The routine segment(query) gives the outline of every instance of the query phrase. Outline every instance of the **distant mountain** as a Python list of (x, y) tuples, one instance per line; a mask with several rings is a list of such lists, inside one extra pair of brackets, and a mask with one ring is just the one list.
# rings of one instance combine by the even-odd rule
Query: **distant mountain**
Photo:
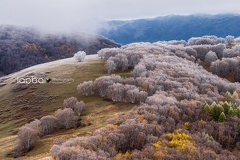
[(0, 28), (0, 76), (6, 75), (25, 68), (38, 64), (65, 58), (72, 57), (74, 53), (81, 50), (86, 52), (88, 54), (95, 54), (99, 49), (106, 48), (117, 47), (120, 45), (102, 36), (98, 35), (92, 35), (83, 33), (65, 34), (43, 34), (32, 28), (20, 27), (5, 25), (1, 25)]
[(240, 36), (240, 14), (223, 14), (215, 15), (197, 14), (195, 15), (182, 16), (178, 15), (172, 15), (161, 17), (157, 17), (153, 19), (141, 19), (129, 21), (112, 21), (108, 22), (106, 26), (100, 30), (100, 34), (109, 38), (121, 44), (126, 44), (134, 42), (153, 42), (157, 41), (180, 40), (187, 40), (192, 37), (199, 37), (205, 35), (215, 35), (219, 37), (226, 37), (227, 35)]

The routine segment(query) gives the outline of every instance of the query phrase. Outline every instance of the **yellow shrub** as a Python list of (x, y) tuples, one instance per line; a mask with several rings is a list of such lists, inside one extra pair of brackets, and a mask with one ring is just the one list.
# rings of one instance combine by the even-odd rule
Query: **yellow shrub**
[(118, 157), (122, 157), (123, 155), (121, 152), (116, 155)]
[(128, 151), (127, 151), (124, 156), (127, 157), (129, 157), (130, 156), (130, 152)]
[(128, 151), (127, 150), (125, 154), (121, 153), (121, 152), (116, 155), (117, 157), (121, 157), (126, 158), (130, 156), (130, 152)]
[(159, 141), (158, 141), (152, 145), (156, 148), (160, 148), (160, 146), (161, 142)]
[(171, 139), (168, 144), (171, 147), (175, 147), (177, 151), (181, 152), (182, 153), (190, 152), (196, 150), (196, 148), (194, 144), (191, 140), (192, 140), (192, 137), (189, 135), (185, 133), (181, 133), (180, 129), (179, 131), (178, 129), (177, 131), (171, 134), (168, 134), (168, 135)]

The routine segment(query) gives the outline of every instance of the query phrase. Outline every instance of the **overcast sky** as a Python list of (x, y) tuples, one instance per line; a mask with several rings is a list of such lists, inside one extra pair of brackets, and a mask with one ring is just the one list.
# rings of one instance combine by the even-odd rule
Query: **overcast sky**
[(44, 30), (53, 31), (75, 31), (88, 30), (93, 31), (97, 29), (103, 20), (120, 19), (129, 19), (144, 18), (168, 15), (171, 14), (181, 14), (207, 13), (211, 14), (226, 13), (240, 13), (240, 0), (0, 0), (0, 24), (10, 24), (26, 26), (33, 26), (38, 27)]

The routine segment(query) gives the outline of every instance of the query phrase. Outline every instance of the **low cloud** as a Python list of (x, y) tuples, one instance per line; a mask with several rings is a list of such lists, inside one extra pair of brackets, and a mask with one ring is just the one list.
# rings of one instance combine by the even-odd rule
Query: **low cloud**
[(238, 6), (240, 5), (240, 1), (234, 0), (230, 2), (226, 0), (203, 0), (199, 1), (187, 0), (172, 0), (168, 1), (160, 0), (88, 0), (25, 0), (18, 1), (14, 0), (1, 0), (0, 20), (0, 24), (8, 24), (37, 27), (45, 31), (63, 31), (67, 32), (78, 31), (95, 32), (102, 24), (105, 20), (116, 19), (130, 19), (152, 17), (171, 14), (182, 14), (205, 13), (215, 14), (218, 13), (238, 13), (239, 11)]

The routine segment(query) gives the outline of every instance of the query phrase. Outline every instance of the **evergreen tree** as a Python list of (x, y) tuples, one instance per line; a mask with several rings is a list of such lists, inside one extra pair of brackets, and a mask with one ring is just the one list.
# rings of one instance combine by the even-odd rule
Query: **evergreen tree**
[(207, 104), (205, 104), (204, 109), (209, 115), (212, 115), (212, 111), (210, 106)]
[(230, 109), (230, 104), (226, 101), (222, 104), (221, 104), (224, 109), (224, 113), (228, 113), (229, 107)]
[(239, 99), (239, 96), (237, 92), (235, 90), (233, 94), (232, 93), (232, 98), (235, 99)]
[(235, 116), (236, 114), (233, 108), (234, 107), (230, 107), (228, 111), (228, 114), (232, 116)]
[(212, 110), (212, 117), (215, 118), (213, 119), (217, 121), (221, 113), (224, 112), (224, 109), (220, 104), (216, 105), (218, 104), (212, 106), (211, 104)]
[(226, 117), (224, 113), (225, 112), (221, 112), (221, 113), (218, 119), (219, 122), (225, 122), (226, 121)]
[(236, 115), (239, 119), (240, 117), (240, 106), (235, 110), (236, 113)]
[(227, 98), (231, 98), (232, 96), (230, 92), (228, 90), (224, 96)]

